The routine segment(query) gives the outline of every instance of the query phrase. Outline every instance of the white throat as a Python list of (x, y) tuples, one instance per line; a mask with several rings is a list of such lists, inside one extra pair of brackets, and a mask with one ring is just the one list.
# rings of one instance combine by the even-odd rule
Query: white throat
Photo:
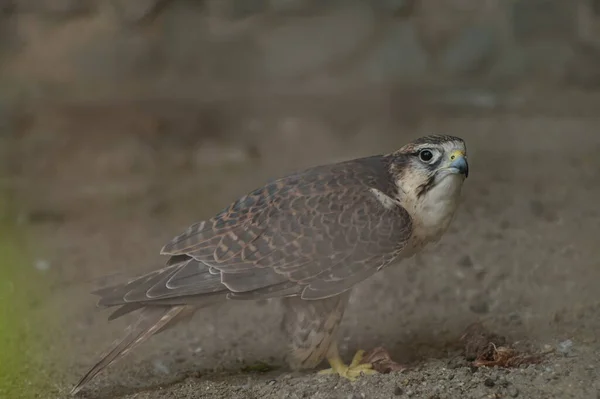
[(400, 199), (403, 206), (408, 210), (412, 217), (413, 221), (413, 243), (419, 247), (433, 241), (438, 241), (449, 226), (459, 205), (460, 195), (464, 179), (464, 176), (452, 174), (447, 176), (421, 196), (420, 198), (416, 198), (416, 189), (406, 190), (406, 197)]

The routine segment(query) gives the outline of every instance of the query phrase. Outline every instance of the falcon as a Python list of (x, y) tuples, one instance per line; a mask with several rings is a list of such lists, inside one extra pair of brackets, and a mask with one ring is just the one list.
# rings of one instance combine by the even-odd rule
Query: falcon
[(134, 311), (141, 311), (137, 321), (128, 327), (125, 336), (84, 375), (71, 391), (76, 393), (103, 369), (121, 358), (150, 337), (192, 316), (196, 310), (223, 302), (281, 298), (285, 305), (283, 325), (290, 337), (290, 349), (287, 360), (293, 370), (315, 368), (326, 358), (331, 368), (320, 371), (353, 380), (364, 374), (375, 373), (371, 364), (361, 362), (363, 351), (358, 351), (349, 365), (343, 362), (338, 351), (336, 335), (353, 287), (382, 269), (412, 256), (429, 243), (438, 241), (447, 229), (457, 209), (464, 180), (469, 176), (465, 142), (460, 138), (446, 135), (431, 135), (419, 138), (394, 152), (314, 167), (276, 180), (243, 196), (209, 219), (192, 225), (165, 245), (160, 252), (168, 257), (164, 267), (121, 284), (96, 291), (100, 307), (116, 307), (109, 321)]

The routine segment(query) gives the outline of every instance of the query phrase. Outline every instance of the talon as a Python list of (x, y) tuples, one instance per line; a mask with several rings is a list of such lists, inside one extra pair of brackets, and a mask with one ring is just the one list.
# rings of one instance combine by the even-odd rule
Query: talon
[(321, 370), (316, 374), (323, 375), (329, 375), (337, 373), (332, 369), (334, 368), (330, 368), (328, 369)]
[(362, 375), (370, 375), (377, 374), (377, 371), (373, 370), (372, 364), (366, 363), (362, 364), (360, 363), (364, 356), (365, 351), (359, 350), (354, 356), (349, 366), (345, 365), (339, 357), (335, 357), (328, 360), (331, 366), (331, 368), (319, 371), (318, 374), (323, 375), (327, 375), (336, 374), (343, 378), (347, 379), (353, 382), (357, 380)]
[(354, 356), (350, 365), (349, 368), (355, 367), (359, 365), (364, 356), (365, 352), (364, 350), (358, 350)]

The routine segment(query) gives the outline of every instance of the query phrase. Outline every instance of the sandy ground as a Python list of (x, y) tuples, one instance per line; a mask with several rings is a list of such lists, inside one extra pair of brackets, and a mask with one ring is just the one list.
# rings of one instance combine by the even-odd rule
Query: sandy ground
[[(354, 289), (340, 338), (342, 354), (349, 359), (357, 348), (386, 347), (395, 360), (412, 365), (408, 371), (364, 378), (353, 384), (335, 377), (289, 372), (282, 363), (286, 340), (280, 328), (281, 310), (279, 302), (229, 303), (198, 313), (191, 323), (157, 336), (96, 379), (80, 395), (87, 398), (422, 398), (600, 398), (600, 267), (598, 237), (600, 193), (600, 118), (544, 115), (538, 113), (470, 115), (420, 114), (399, 122), (391, 108), (382, 113), (341, 111), (334, 115), (298, 111), (269, 113), (254, 109), (233, 122), (227, 113), (215, 122), (207, 110), (199, 131), (219, 134), (173, 134), (186, 129), (155, 119), (152, 112), (125, 111), (41, 111), (20, 121), (13, 166), (23, 210), (22, 221), (32, 230), (34, 256), (50, 265), (46, 272), (56, 282), (45, 306), (61, 308), (61, 335), (51, 349), (69, 356), (53, 397), (66, 397), (70, 387), (120, 333), (131, 317), (107, 323), (108, 312), (96, 308), (90, 290), (161, 265), (160, 246), (191, 223), (210, 216), (230, 201), (269, 179), (306, 166), (393, 150), (414, 137), (439, 131), (460, 136), (467, 140), (471, 169), (458, 216), (442, 242), (411, 260), (382, 272)], [(541, 364), (511, 369), (470, 367), (457, 341), (466, 327), (476, 321), (534, 351), (549, 351)], [(260, 361), (280, 367), (265, 373), (245, 372), (242, 367)]]

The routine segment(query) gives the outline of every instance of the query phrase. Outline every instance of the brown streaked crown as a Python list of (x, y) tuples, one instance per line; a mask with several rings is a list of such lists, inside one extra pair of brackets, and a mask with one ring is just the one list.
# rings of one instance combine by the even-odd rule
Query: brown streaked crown
[(408, 154), (409, 153), (413, 153), (427, 145), (439, 145), (450, 142), (454, 142), (465, 144), (464, 140), (460, 138), (455, 136), (434, 134), (435, 135), (430, 135), (419, 138), (410, 143), (405, 145), (395, 152), (395, 154), (400, 153)]

